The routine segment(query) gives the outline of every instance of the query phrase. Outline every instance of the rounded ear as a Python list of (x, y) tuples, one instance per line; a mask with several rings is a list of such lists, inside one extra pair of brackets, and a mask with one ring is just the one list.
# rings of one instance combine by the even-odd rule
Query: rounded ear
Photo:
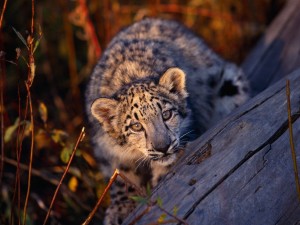
[(159, 85), (163, 86), (164, 87), (172, 93), (178, 94), (182, 96), (184, 98), (186, 98), (188, 95), (186, 91), (185, 73), (180, 69), (178, 68), (170, 68), (162, 75), (159, 81)]
[(112, 99), (106, 98), (98, 98), (92, 103), (91, 110), (92, 115), (101, 123), (109, 123), (116, 113), (117, 101)]

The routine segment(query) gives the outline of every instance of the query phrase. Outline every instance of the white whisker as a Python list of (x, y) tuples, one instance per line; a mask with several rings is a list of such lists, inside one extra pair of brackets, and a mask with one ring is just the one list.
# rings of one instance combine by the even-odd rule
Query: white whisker
[(194, 131), (192, 130), (190, 131), (189, 131), (179, 137), (179, 139), (181, 139), (185, 136), (191, 133), (192, 132)]
[[(138, 163), (135, 169), (136, 170), (139, 168), (137, 167), (143, 166), (144, 163), (144, 166), (147, 161), (147, 157), (144, 155), (142, 156), (137, 160), (136, 160), (135, 164), (137, 164)], [(139, 164), (138, 162), (139, 160), (140, 161)]]

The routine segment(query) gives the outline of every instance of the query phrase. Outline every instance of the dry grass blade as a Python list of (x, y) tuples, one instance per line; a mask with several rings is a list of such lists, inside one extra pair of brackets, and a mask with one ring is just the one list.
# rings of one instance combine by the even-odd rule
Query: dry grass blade
[(85, 135), (85, 128), (83, 127), (79, 136), (74, 147), (71, 155), (66, 168), (61, 178), (53, 196), (48, 210), (47, 214), (43, 223), (45, 225), (48, 219), (52, 208), (57, 195), (59, 190), (66, 175), (70, 167), (72, 161), (75, 155), (77, 147), (78, 147), (79, 143), (80, 142), (82, 141)]
[(31, 8), (32, 6), (31, 10), (32, 8), (31, 12), (32, 10), (31, 23), (31, 33), (33, 36), (34, 30), (34, 17), (35, 11), (34, 4), (34, 0), (32, 0)]
[(30, 113), (31, 129), (31, 140), (30, 155), (29, 168), (28, 175), (26, 199), (25, 200), (23, 214), (23, 224), (25, 225), (26, 219), (26, 214), (29, 197), (30, 192), (31, 180), (32, 164), (33, 158), (34, 140), (34, 124), (33, 111), (31, 97), (30, 89), (29, 85), (25, 82), (25, 84), (27, 91), (27, 95), (29, 106)]
[[(16, 170), (15, 185), (13, 193), (12, 203), (13, 207), (11, 207), (11, 211), (10, 224), (13, 224), (14, 207), (15, 203), (16, 195), (17, 197), (17, 203), (18, 203), (17, 207), (18, 219), (18, 223), (19, 225), (21, 224), (20, 219), (21, 212), (20, 199), (21, 194), (20, 181), (20, 152), (21, 154), (20, 141), (22, 139), (18, 138), (20, 137), (21, 129), (21, 122), (19, 118), (18, 126), (16, 142), (16, 155), (17, 157)], [(21, 117), (21, 101), (20, 92), (20, 88), (18, 85), (18, 113), (20, 119)], [(5, 161), (5, 156), (4, 159)]]
[(0, 29), (1, 31), (2, 25), (3, 20), (5, 9), (6, 11), (7, 1), (8, 0), (4, 0), (4, 1), (1, 13), (0, 22)]
[(86, 0), (79, 0), (79, 7), (81, 8), (81, 12), (80, 15), (84, 18), (82, 18), (84, 22), (82, 25), (83, 29), (85, 29), (85, 32), (90, 40), (95, 52), (95, 58), (97, 59), (100, 57), (101, 53), (101, 48), (99, 43), (98, 40), (95, 29), (89, 15), (89, 11), (87, 6), (86, 4)]
[(4, 85), (5, 69), (4, 56), (0, 54), (0, 94), (0, 118), (1, 140), (1, 153), (0, 172), (0, 189), (2, 185), (2, 179), (4, 164), (4, 124), (4, 92), (3, 94)]
[[(2, 183), (2, 178), (4, 163), (4, 137), (4, 115), (3, 117), (4, 111), (4, 101), (3, 97), (4, 79), (4, 56), (0, 51), (0, 71), (1, 75), (0, 80), (1, 78), (0, 89), (0, 113), (1, 119), (0, 117), (1, 125), (1, 145), (1, 149), (0, 176), (0, 188)], [(7, 0), (4, 0), (0, 18), (0, 34), (1, 36), (2, 29), (2, 25), (5, 9), (6, 11)]]
[(299, 177), (298, 172), (296, 155), (294, 143), (293, 136), (293, 131), (291, 114), (291, 110), (290, 93), (290, 83), (288, 79), (286, 82), (286, 87), (287, 105), (288, 117), (289, 133), (289, 137), (291, 149), (293, 163), (296, 186), (299, 200), (300, 202), (300, 188)]
[[(57, 186), (59, 183), (56, 179), (50, 178), (46, 175), (48, 174), (42, 173), (44, 172), (33, 168), (31, 172), (32, 172), (32, 175), (36, 176), (48, 182), (53, 185)], [(18, 161), (5, 157), (4, 156), (4, 161), (8, 164), (12, 165), (18, 168), (20, 169), (18, 170), (24, 170), (28, 171), (29, 169), (29, 167), (25, 164), (23, 164)], [(16, 192), (15, 190), (14, 192)]]

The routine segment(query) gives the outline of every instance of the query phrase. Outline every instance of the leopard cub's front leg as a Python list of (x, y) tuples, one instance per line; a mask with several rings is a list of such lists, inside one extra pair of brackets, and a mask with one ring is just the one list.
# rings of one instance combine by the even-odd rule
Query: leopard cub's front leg
[(110, 200), (111, 202), (105, 213), (105, 217), (104, 222), (105, 225), (110, 225), (121, 224), (124, 220), (129, 214), (129, 213), (133, 211), (137, 204), (128, 196), (132, 196), (137, 194), (135, 190), (132, 186), (128, 185), (125, 184), (122, 180), (118, 178), (112, 185), (111, 187), (110, 194)]

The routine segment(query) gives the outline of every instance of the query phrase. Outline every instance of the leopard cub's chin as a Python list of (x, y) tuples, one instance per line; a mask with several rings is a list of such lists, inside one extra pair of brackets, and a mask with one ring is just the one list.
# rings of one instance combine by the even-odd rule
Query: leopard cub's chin
[(176, 162), (178, 158), (178, 154), (177, 153), (174, 153), (167, 155), (154, 160), (152, 161), (154, 161), (158, 164), (162, 166), (169, 166)]

